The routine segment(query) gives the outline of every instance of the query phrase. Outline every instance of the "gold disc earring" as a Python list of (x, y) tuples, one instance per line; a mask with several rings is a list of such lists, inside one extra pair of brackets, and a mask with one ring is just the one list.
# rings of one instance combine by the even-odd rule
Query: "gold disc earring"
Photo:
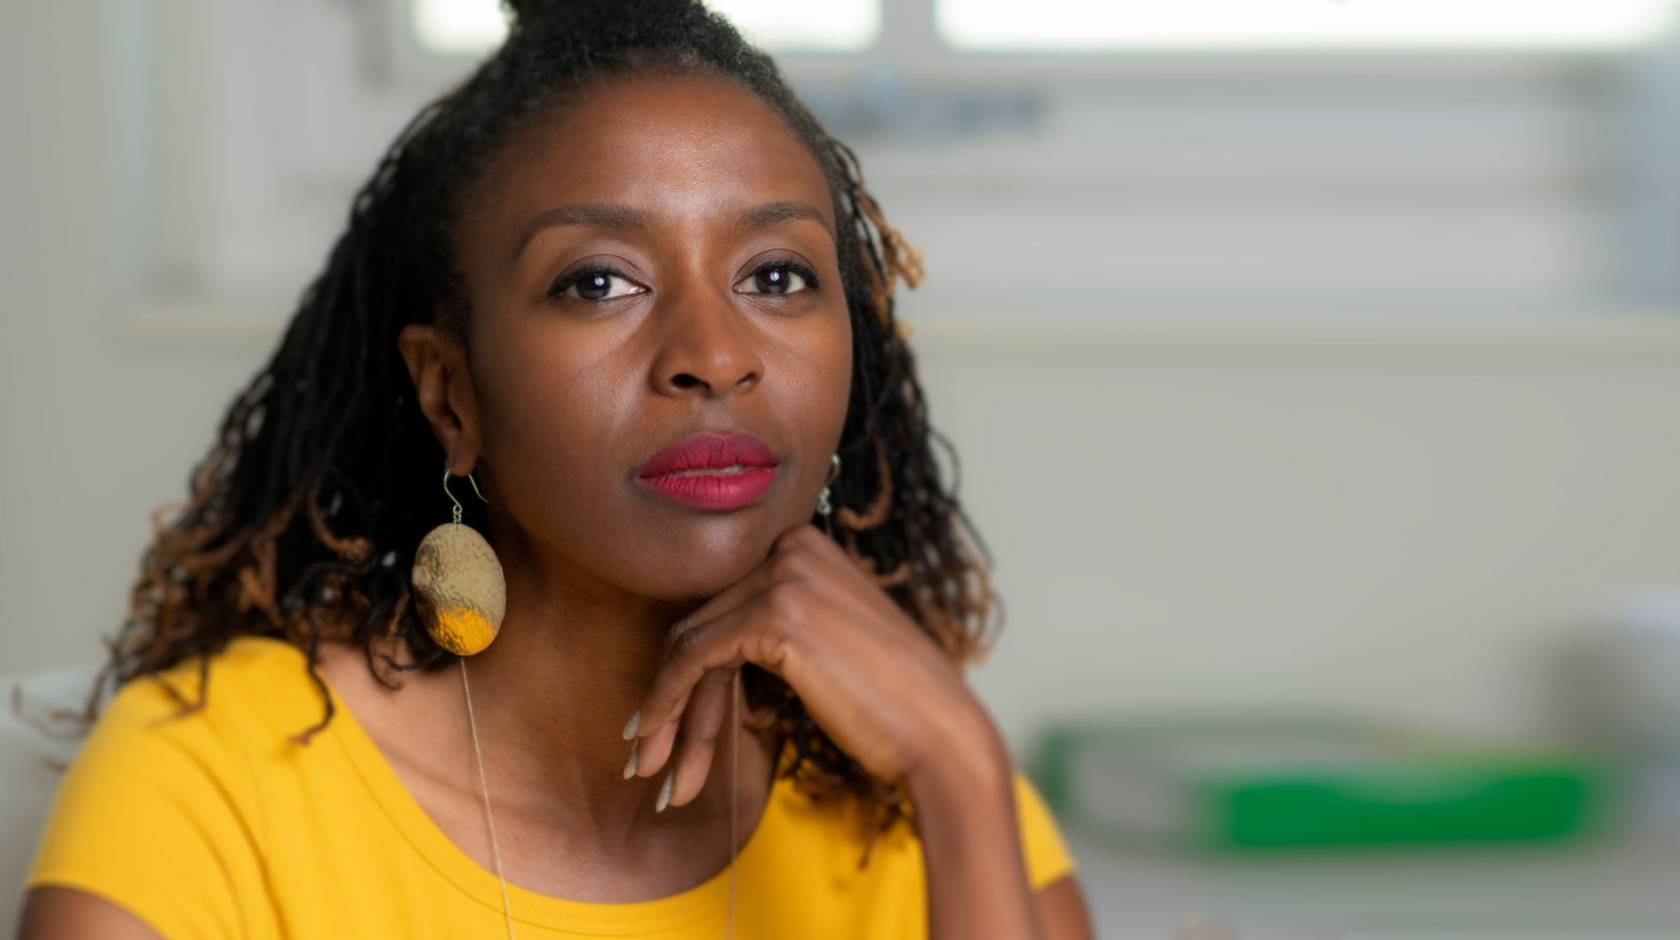
[[(483, 650), (494, 640), (505, 614), (506, 590), (503, 570), (492, 547), (477, 531), (461, 523), (463, 508), (449, 489), (450, 468), (447, 459), (442, 484), (452, 503), (452, 521), (433, 528), (417, 546), (411, 579), (429, 635), (438, 645), (460, 656), (471, 656)], [(470, 472), (467, 476), (478, 497), (487, 503)]]

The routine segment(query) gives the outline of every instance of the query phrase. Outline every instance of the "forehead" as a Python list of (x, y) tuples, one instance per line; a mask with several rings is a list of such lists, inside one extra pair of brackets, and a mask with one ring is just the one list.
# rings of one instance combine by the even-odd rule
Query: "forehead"
[(761, 97), (736, 82), (706, 74), (613, 77), (588, 85), (559, 104), (537, 113), (508, 142), (482, 180), (477, 201), (489, 217), (513, 225), (553, 204), (609, 202), (651, 209), (660, 216), (697, 221), (734, 214), (741, 207), (776, 200), (804, 200), (819, 208), (831, 233), (835, 228), (829, 183), (817, 159), (801, 139)]

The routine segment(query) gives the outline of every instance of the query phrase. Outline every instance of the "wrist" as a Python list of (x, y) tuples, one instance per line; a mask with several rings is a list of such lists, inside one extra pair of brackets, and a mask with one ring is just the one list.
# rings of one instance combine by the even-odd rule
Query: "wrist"
[(912, 803), (921, 807), (930, 799), (941, 802), (957, 797), (970, 798), (975, 795), (999, 791), (1012, 794), (1013, 765), (1003, 738), (982, 705), (975, 699), (965, 706), (946, 711), (930, 741), (906, 776), (905, 785)]

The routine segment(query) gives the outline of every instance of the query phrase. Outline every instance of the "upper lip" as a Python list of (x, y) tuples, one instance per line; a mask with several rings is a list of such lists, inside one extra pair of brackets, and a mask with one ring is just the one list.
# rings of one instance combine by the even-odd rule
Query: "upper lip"
[(638, 471), (638, 477), (645, 478), (660, 476), (692, 469), (721, 469), (736, 465), (747, 467), (774, 467), (780, 463), (771, 448), (757, 437), (744, 432), (694, 434), (670, 444), (645, 461)]

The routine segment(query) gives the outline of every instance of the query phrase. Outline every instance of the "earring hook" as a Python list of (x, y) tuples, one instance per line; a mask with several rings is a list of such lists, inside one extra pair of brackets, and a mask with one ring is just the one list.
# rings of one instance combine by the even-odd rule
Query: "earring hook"
[[(446, 458), (443, 486), (445, 492), (452, 502), (452, 522), (460, 525), (463, 513), (463, 507), (450, 490), (449, 481), (452, 474), (450, 461)], [(470, 472), (466, 475), (475, 493), (484, 503), (489, 503), (477, 486), (475, 477)]]

